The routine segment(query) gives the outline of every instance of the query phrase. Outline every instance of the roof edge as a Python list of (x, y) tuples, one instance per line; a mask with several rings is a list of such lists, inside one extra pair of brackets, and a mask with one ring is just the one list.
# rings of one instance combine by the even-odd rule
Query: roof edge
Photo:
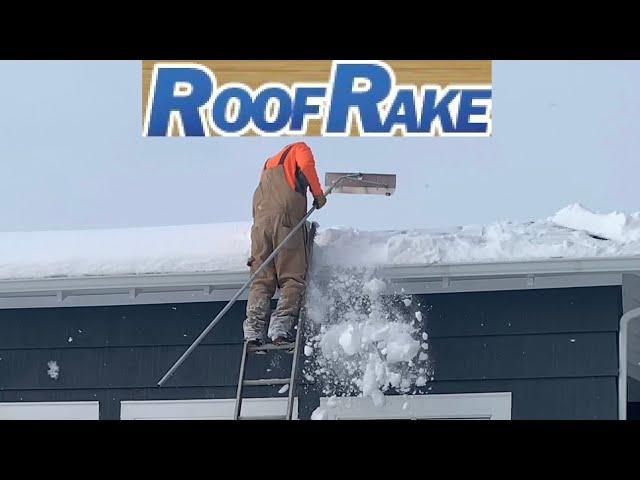
[[(640, 256), (623, 257), (557, 258), (520, 261), (443, 264), (415, 264), (371, 266), (380, 277), (392, 281), (415, 281), (448, 278), (492, 278), (507, 277), (601, 273), (640, 273)], [(126, 290), (141, 288), (161, 289), (166, 288), (191, 288), (232, 289), (239, 288), (248, 278), (248, 271), (220, 271), (214, 272), (168, 273), (43, 278), (0, 280), (0, 295), (41, 292), (72, 291)], [(328, 274), (329, 267), (321, 267), (317, 273), (322, 277)]]

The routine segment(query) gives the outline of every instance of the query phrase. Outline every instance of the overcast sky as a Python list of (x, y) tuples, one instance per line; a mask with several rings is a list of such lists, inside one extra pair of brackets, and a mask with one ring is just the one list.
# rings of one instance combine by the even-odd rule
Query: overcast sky
[[(324, 226), (342, 225), (366, 229), (441, 227), (506, 220), (520, 221), (547, 217), (571, 202), (579, 202), (596, 211), (640, 211), (640, 142), (640, 62), (537, 62), (493, 61), (493, 138), (444, 138), (304, 138), (314, 151), (322, 180), (326, 171), (365, 171), (397, 174), (397, 191), (393, 197), (335, 195), (315, 218)], [(264, 159), (287, 143), (287, 138), (141, 138), (141, 65), (138, 61), (118, 62), (24, 62), (0, 61), (0, 231), (75, 229), (186, 224), (250, 220), (251, 197)]]

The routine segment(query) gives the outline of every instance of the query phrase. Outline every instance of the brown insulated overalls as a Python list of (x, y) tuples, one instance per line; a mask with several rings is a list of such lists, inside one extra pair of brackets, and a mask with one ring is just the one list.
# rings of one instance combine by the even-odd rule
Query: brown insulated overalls
[[(243, 325), (245, 340), (264, 339), (267, 321), (269, 317), (271, 300), (277, 288), (281, 290), (276, 309), (272, 313), (267, 336), (273, 339), (289, 334), (299, 314), (302, 299), (305, 289), (305, 277), (307, 265), (304, 228), (300, 228), (289, 240), (278, 253), (275, 258), (254, 280), (250, 287), (246, 312), (247, 317)], [(293, 190), (286, 181), (283, 164), (290, 147), (283, 152), (277, 166), (263, 170), (259, 184), (254, 193), (253, 202), (253, 224), (251, 232), (251, 256), (248, 263), (251, 273), (255, 272), (265, 260), (306, 214), (306, 196)]]

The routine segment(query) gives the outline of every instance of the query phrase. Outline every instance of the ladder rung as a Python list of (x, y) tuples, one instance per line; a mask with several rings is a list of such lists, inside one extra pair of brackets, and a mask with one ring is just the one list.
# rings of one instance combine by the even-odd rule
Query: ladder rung
[(238, 417), (238, 420), (287, 420), (288, 417), (285, 415), (272, 415), (270, 416), (244, 416)]
[(242, 385), (249, 386), (254, 386), (277, 385), (282, 385), (290, 383), (290, 378), (274, 378), (270, 379), (264, 379), (244, 380)]
[(293, 350), (295, 347), (295, 343), (287, 343), (285, 344), (276, 345), (272, 344), (268, 344), (260, 346), (248, 346), (247, 350), (250, 352), (272, 351), (281, 350)]

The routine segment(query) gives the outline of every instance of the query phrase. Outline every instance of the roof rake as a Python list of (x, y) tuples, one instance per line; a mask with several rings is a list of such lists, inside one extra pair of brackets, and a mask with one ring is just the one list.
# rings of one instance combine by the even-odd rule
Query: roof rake
[(325, 185), (328, 186), (327, 193), (364, 194), (375, 194), (389, 196), (394, 193), (396, 185), (396, 175), (388, 174), (340, 173), (331, 172), (326, 174), (325, 179)]

